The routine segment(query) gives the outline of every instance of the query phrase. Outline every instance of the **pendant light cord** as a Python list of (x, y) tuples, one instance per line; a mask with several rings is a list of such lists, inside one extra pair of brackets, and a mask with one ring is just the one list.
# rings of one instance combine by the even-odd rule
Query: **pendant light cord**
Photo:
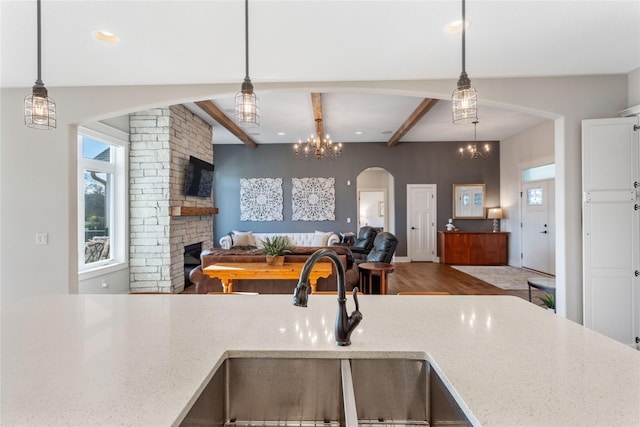
[(37, 76), (36, 85), (43, 85), (41, 78), (41, 0), (37, 0)]
[(462, 74), (466, 74), (465, 60), (466, 56), (465, 41), (466, 25), (465, 4), (465, 0), (462, 0)]
[(248, 0), (245, 0), (245, 55), (246, 73), (245, 78), (249, 80), (249, 44), (248, 15)]

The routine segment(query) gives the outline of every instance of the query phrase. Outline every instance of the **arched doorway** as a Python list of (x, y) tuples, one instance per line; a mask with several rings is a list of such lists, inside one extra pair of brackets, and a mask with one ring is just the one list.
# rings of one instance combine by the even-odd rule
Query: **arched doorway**
[(395, 234), (395, 207), (394, 178), (386, 169), (378, 167), (369, 167), (361, 172), (357, 178), (357, 230), (366, 225), (379, 228)]

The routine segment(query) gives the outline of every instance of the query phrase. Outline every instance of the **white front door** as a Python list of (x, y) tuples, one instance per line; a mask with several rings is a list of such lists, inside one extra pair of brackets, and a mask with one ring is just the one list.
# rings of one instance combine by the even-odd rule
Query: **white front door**
[(436, 185), (418, 184), (407, 184), (407, 217), (408, 255), (411, 261), (434, 261), (436, 256)]
[(535, 181), (523, 183), (521, 201), (522, 223), (522, 267), (550, 274), (555, 274), (555, 229), (554, 225), (555, 209), (554, 179)]

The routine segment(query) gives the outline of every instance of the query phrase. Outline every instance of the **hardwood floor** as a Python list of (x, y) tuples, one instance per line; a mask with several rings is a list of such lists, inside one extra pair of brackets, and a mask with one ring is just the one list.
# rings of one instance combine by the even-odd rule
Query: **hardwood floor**
[[(393, 295), (399, 292), (448, 292), (453, 295), (513, 295), (528, 300), (528, 290), (503, 290), (453, 268), (449, 265), (427, 262), (414, 262), (410, 263), (394, 263), (395, 272), (388, 275), (388, 294)], [(532, 293), (533, 302), (537, 304), (536, 296), (542, 296), (543, 293), (534, 289)]]
[[(400, 292), (447, 292), (453, 295), (513, 295), (528, 301), (528, 290), (503, 290), (453, 268), (449, 265), (427, 262), (413, 262), (411, 263), (394, 263), (395, 272), (388, 275), (388, 295), (394, 295)], [(543, 296), (542, 292), (534, 289), (532, 293), (533, 302), (539, 305), (539, 301), (534, 297)], [(190, 286), (182, 293), (193, 293), (195, 286)]]

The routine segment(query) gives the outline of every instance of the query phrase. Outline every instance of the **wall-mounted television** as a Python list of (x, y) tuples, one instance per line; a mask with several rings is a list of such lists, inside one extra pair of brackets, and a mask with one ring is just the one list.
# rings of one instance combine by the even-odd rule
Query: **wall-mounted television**
[(190, 156), (185, 179), (184, 192), (186, 196), (210, 197), (212, 192), (213, 177), (214, 171), (214, 165), (194, 157)]

